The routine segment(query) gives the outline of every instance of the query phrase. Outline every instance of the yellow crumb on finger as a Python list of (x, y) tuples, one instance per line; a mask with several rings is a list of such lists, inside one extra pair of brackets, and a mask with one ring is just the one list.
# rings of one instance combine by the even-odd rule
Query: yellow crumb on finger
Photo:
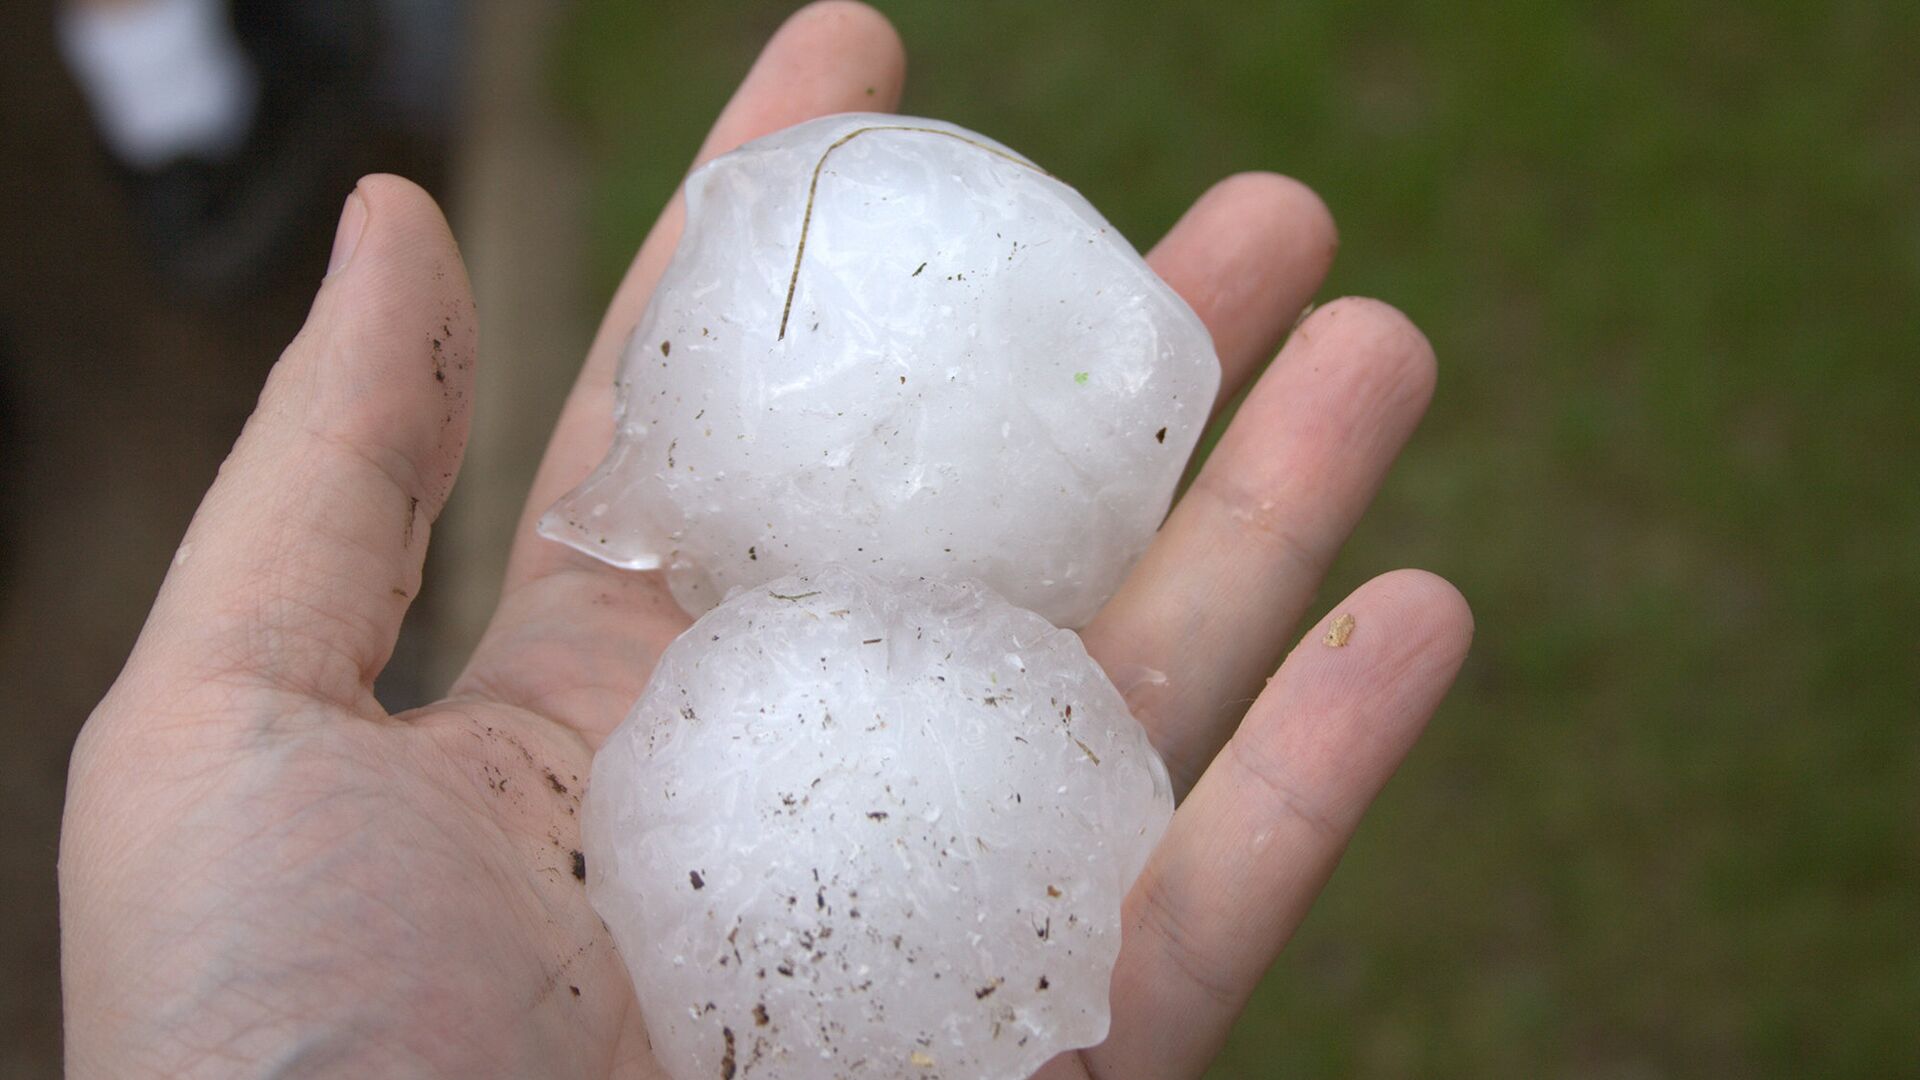
[(1344, 647), (1348, 642), (1356, 626), (1356, 619), (1349, 613), (1343, 613), (1335, 618), (1323, 640), (1327, 646), (1335, 648)]

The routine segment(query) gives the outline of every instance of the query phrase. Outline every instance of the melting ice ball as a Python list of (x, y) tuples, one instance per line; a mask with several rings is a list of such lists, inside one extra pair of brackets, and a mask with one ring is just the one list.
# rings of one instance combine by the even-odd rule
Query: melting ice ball
[(668, 647), (644, 697), (596, 755), (583, 818), (591, 901), (610, 927), (633, 978), (655, 1054), (675, 1077), (887, 1078), (914, 1075), (1014, 1080), (1028, 1075), (1055, 1054), (1104, 1039), (1123, 897), (1170, 819), (1173, 798), (1165, 769), (1118, 693), (1075, 636), (971, 583), (883, 583), (854, 571), (832, 569), (737, 592)]
[(834, 561), (904, 577), (975, 578), (1060, 625), (1082, 626), (1113, 591), (1158, 527), (1215, 398), (1220, 373), (1208, 330), (1080, 194), (1004, 146), (947, 122), (850, 113), (822, 118), (754, 142), (695, 171), (686, 182), (687, 228), (621, 363), (615, 445), (597, 471), (544, 517), (543, 533), (622, 567), (667, 569), (675, 598), (697, 615), (731, 590)]

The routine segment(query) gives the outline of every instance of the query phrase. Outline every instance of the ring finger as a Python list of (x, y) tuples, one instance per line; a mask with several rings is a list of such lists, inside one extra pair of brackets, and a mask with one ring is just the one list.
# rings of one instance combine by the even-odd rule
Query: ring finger
[(1089, 651), (1106, 666), (1167, 761), (1177, 792), (1184, 795), (1231, 733), (1246, 705), (1257, 695), (1334, 555), (1363, 512), (1430, 400), (1436, 375), (1433, 351), (1418, 330), (1398, 311), (1376, 300), (1344, 299), (1325, 305), (1304, 321), (1249, 395), (1220, 443), (1122, 588), (1083, 633)]

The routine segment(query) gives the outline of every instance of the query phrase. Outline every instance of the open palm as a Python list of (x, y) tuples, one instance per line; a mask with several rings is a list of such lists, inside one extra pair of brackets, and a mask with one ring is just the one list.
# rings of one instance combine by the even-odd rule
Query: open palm
[[(456, 247), (433, 202), (401, 179), (369, 177), (349, 200), (332, 269), (186, 536), (133, 657), (75, 746), (60, 863), (69, 1068), (75, 1076), (237, 1072), (553, 1076), (658, 1076), (625, 972), (584, 894), (576, 817), (591, 753), (637, 698), (660, 651), (687, 623), (656, 577), (613, 570), (532, 536), (533, 518), (591, 468), (609, 444), (616, 356), (677, 242), (682, 209), (670, 204), (615, 297), (529, 496), (499, 609), (482, 644), (445, 702), (389, 717), (370, 693), (418, 584), (431, 526), (451, 486), (465, 440), (475, 348), (472, 303)], [(1049, 1064), (1046, 1077), (1197, 1076), (1327, 877), (1361, 813), (1416, 737), (1462, 661), (1471, 632), (1466, 606), (1442, 580), (1407, 570), (1373, 580), (1333, 610), (1355, 621), (1344, 647), (1326, 647), (1317, 627), (1268, 682), (1288, 633), (1430, 397), (1435, 365), (1423, 337), (1393, 309), (1373, 301), (1334, 301), (1288, 332), (1325, 274), (1336, 240), (1325, 207), (1297, 182), (1251, 173), (1218, 184), (1161, 240), (1149, 260), (1211, 328), (1224, 369), (1223, 403), (1286, 344), (1122, 591), (1083, 633), (1168, 761), (1184, 803), (1129, 900), (1108, 1041)], [(894, 104), (905, 62), (885, 20), (858, 4), (829, 1), (801, 11), (772, 40), (701, 150), (701, 159), (814, 115)]]

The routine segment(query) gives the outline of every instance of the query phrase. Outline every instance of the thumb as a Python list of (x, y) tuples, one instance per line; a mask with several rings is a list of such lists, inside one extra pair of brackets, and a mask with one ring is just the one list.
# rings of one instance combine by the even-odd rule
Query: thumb
[(461, 258), (443, 215), (425, 191), (395, 176), (370, 176), (360, 182), (342, 210), (331, 264), (304, 326), (272, 370), (254, 413), (190, 526), (129, 666), (205, 681), (259, 683), (360, 710), (374, 709), (371, 682), (388, 660), (403, 616), (418, 587), (429, 531), (453, 483), (467, 434), (475, 351), (473, 302)]

